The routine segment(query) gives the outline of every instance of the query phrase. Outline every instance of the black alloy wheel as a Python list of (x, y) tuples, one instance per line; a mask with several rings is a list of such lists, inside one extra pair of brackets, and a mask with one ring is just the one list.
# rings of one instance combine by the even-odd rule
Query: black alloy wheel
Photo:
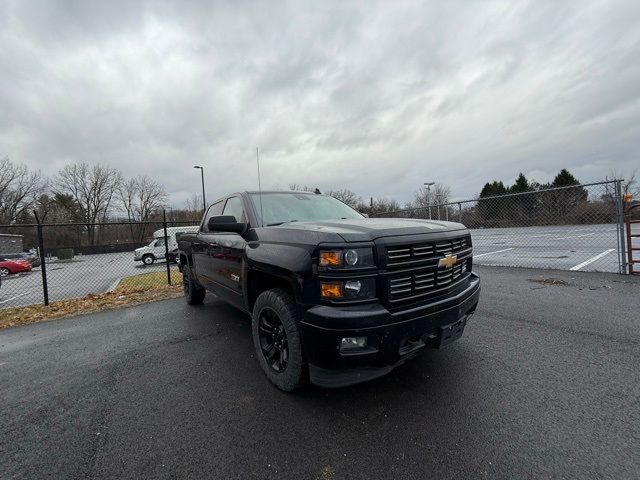
[(272, 370), (278, 373), (282, 373), (286, 370), (289, 360), (289, 349), (288, 340), (285, 328), (277, 313), (269, 307), (264, 307), (260, 313), (258, 325), (260, 345), (263, 357)]
[(251, 328), (256, 358), (267, 378), (279, 389), (289, 392), (295, 390), (308, 382), (308, 365), (303, 347), (299, 325), (301, 321), (301, 312), (291, 292), (283, 288), (273, 288), (259, 294), (253, 306)]

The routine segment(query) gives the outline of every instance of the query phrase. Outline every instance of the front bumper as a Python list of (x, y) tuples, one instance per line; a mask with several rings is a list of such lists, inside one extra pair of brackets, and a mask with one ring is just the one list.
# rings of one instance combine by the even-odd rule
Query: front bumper
[[(310, 381), (323, 387), (341, 387), (370, 380), (384, 375), (395, 367), (429, 348), (439, 348), (460, 337), (467, 321), (476, 309), (480, 292), (480, 278), (472, 273), (461, 289), (447, 297), (416, 307), (392, 313), (380, 304), (357, 307), (339, 307), (315, 306), (307, 311), (301, 324), (302, 339), (309, 364)], [(356, 353), (340, 353), (340, 340), (345, 337), (356, 337), (367, 336), (368, 348)]]

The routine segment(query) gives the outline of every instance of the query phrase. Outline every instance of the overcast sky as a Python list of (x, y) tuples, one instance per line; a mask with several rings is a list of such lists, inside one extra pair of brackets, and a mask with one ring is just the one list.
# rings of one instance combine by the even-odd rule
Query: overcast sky
[(237, 190), (256, 188), (255, 146), (260, 146), (263, 188), (285, 187), (292, 182), (325, 188), (349, 188), (364, 196), (379, 195), (406, 201), (425, 180), (450, 184), (454, 198), (474, 196), (488, 179), (513, 180), (520, 170), (539, 181), (548, 181), (564, 166), (584, 182), (602, 179), (614, 170), (625, 172), (640, 168), (640, 1), (463, 1), (307, 2), (103, 1), (1, 0), (0, 5), (0, 155), (52, 174), (70, 161), (102, 162), (120, 169), (128, 176), (146, 172), (166, 186), (176, 207), (200, 189), (199, 174), (192, 165), (204, 165), (209, 199)]

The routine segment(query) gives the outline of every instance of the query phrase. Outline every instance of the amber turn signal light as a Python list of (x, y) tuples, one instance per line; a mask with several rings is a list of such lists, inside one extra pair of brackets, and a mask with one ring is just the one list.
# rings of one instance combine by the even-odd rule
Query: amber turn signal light
[(341, 265), (341, 251), (321, 251), (320, 253), (319, 266), (337, 266)]
[(342, 298), (342, 285), (339, 283), (333, 283), (321, 282), (321, 297), (326, 298)]

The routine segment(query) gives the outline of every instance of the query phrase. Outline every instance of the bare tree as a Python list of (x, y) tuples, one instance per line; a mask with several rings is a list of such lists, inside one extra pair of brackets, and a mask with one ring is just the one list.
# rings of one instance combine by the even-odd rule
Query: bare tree
[(202, 204), (203, 204), (202, 196), (194, 193), (189, 199), (187, 199), (186, 205), (186, 209), (190, 216), (194, 218), (201, 217), (204, 215)]
[(405, 209), (414, 209), (414, 213), (418, 214), (418, 216), (423, 216), (428, 215), (428, 218), (435, 218), (440, 219), (447, 207), (442, 207), (442, 211), (440, 206), (449, 202), (451, 191), (449, 186), (441, 183), (437, 183), (428, 188), (425, 186), (421, 187), (414, 195), (413, 201), (409, 202), (405, 205)]
[(383, 198), (382, 197), (378, 198), (371, 197), (367, 202), (362, 201), (354, 208), (360, 212), (372, 216), (376, 216), (380, 217), (389, 216), (395, 217), (400, 216), (401, 212), (398, 211), (402, 208), (396, 200)]
[[(118, 187), (118, 197), (125, 211), (130, 222), (145, 222), (149, 221), (152, 215), (164, 206), (168, 197), (167, 193), (159, 183), (145, 175), (142, 175), (137, 177), (122, 181)], [(146, 230), (145, 225), (141, 224), (138, 230), (137, 240), (140, 241), (144, 238)], [(133, 225), (130, 225), (132, 238), (135, 238)]]
[(289, 189), (293, 191), (310, 192), (316, 191), (315, 190), (315, 188), (300, 184), (294, 183), (293, 184), (289, 184)]
[(346, 189), (332, 190), (326, 192), (326, 194), (335, 198), (350, 206), (355, 209), (362, 201), (361, 197), (354, 192), (350, 190), (345, 188)]
[(116, 169), (98, 164), (90, 166), (83, 162), (66, 166), (59, 171), (54, 181), (53, 187), (55, 193), (66, 194), (70, 195), (78, 205), (87, 230), (89, 245), (95, 245), (96, 239), (96, 223), (106, 220), (111, 210), (114, 198), (122, 181), (122, 174)]
[(6, 157), (0, 160), (0, 223), (11, 223), (15, 222), (26, 213), (29, 209), (35, 205), (37, 199), (42, 192), (44, 187), (41, 173), (38, 171), (30, 171), (26, 165), (15, 164)]
[(637, 199), (640, 197), (640, 182), (637, 178), (637, 171), (633, 170), (627, 175), (619, 175), (618, 178), (624, 178), (624, 181), (622, 183), (622, 193), (624, 194), (631, 195)]
[[(622, 195), (631, 195), (634, 199), (640, 197), (640, 183), (637, 179), (637, 171), (633, 170), (626, 175), (620, 171), (612, 170), (609, 175), (605, 177), (605, 180), (623, 180), (621, 184), (621, 191)], [(615, 204), (616, 192), (616, 188), (613, 183), (606, 183), (604, 186), (604, 194), (600, 195), (602, 200), (611, 204)]]
[(441, 205), (449, 201), (451, 192), (450, 187), (441, 183), (437, 183), (429, 188), (425, 186), (421, 187), (414, 195), (414, 199), (411, 203), (412, 208), (428, 207), (429, 206)]

